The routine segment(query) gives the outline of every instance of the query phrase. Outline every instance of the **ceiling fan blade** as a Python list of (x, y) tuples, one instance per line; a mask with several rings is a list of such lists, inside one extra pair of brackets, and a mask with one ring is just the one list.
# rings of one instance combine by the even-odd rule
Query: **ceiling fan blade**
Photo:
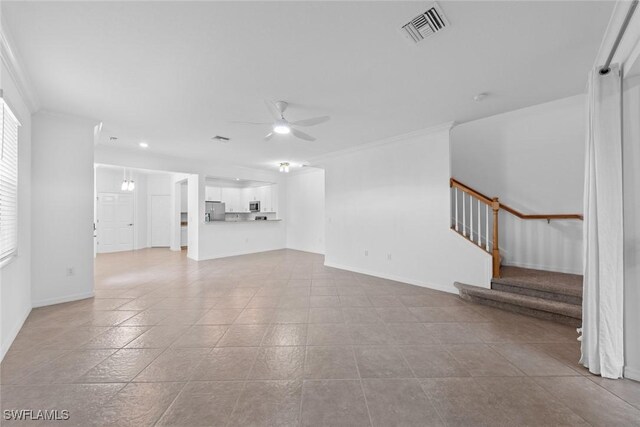
[(281, 115), (274, 103), (270, 101), (264, 100), (265, 105), (272, 116), (275, 120), (281, 119)]
[(320, 116), (322, 117), (317, 117), (291, 122), (292, 125), (305, 127), (306, 126), (311, 126), (326, 122), (331, 118), (328, 116)]
[(269, 141), (274, 135), (274, 132), (271, 132), (265, 136), (264, 139), (265, 141)]
[(257, 125), (271, 125), (271, 123), (265, 122), (257, 122), (239, 121), (229, 121), (228, 123), (238, 124)]
[(313, 137), (301, 131), (294, 128), (291, 128), (291, 133), (298, 138), (309, 141), (314, 141), (317, 140)]

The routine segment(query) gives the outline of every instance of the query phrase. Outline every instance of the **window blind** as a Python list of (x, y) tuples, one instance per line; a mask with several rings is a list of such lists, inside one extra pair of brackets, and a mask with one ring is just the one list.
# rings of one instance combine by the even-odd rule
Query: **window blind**
[(16, 254), (17, 249), (18, 205), (18, 129), (20, 125), (18, 121), (2, 98), (0, 98), (2, 112), (1, 117), (0, 170), (0, 262)]

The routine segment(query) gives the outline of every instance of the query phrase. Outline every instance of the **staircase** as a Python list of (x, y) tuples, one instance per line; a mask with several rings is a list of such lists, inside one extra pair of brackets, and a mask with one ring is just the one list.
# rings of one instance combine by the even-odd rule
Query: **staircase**
[(491, 255), (493, 276), (490, 289), (461, 283), (454, 283), (463, 299), (523, 314), (556, 321), (574, 326), (580, 326), (582, 317), (582, 276), (553, 272), (514, 267), (501, 266), (498, 223), (499, 213), (502, 210), (523, 220), (583, 220), (582, 214), (524, 214), (500, 202), (497, 197), (489, 197), (451, 177), (451, 229), (468, 241)]
[(573, 326), (580, 326), (582, 315), (582, 276), (569, 274), (504, 266), (501, 270), (501, 277), (492, 279), (490, 289), (456, 282), (455, 286), (459, 289), (460, 295), (465, 300), (543, 319), (555, 321)]

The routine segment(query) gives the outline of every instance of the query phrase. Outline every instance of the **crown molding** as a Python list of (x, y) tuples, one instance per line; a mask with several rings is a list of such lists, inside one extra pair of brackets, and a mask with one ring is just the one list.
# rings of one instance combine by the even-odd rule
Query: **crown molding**
[(13, 48), (14, 44), (7, 25), (3, 17), (0, 28), (0, 56), (10, 76), (17, 87), (18, 91), (31, 113), (38, 111), (40, 107), (40, 103), (36, 94), (18, 55), (17, 51)]
[(442, 132), (449, 132), (457, 123), (454, 121), (450, 121), (426, 128), (420, 129), (406, 133), (389, 137), (340, 150), (321, 155), (310, 159), (309, 164), (316, 167), (323, 162), (328, 160), (346, 155), (387, 145), (390, 145), (402, 142), (408, 139), (426, 136)]

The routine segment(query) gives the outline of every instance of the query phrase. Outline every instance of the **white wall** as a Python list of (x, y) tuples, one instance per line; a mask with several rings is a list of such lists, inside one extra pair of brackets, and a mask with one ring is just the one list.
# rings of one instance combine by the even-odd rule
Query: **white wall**
[[(174, 194), (174, 181), (173, 174), (165, 173), (151, 173), (147, 175), (147, 205), (149, 209), (147, 209), (147, 217), (146, 221), (147, 227), (147, 238), (146, 247), (151, 247), (152, 237), (152, 217), (154, 213), (150, 208), (151, 206), (151, 200), (152, 196), (168, 196), (173, 198)], [(170, 214), (170, 218), (173, 218), (173, 208), (170, 207), (171, 211)]]
[(20, 329), (31, 309), (31, 206), (31, 114), (3, 62), (0, 61), (0, 86), (5, 100), (22, 125), (19, 129), (18, 144), (18, 255), (9, 263), (0, 268), (0, 362)]
[[(582, 213), (584, 166), (585, 116), (585, 96), (579, 95), (462, 124), (452, 129), (452, 176), (490, 197), (499, 197), (502, 202), (525, 213)], [(503, 264), (582, 274), (582, 222), (578, 220), (562, 221), (523, 221), (501, 210), (500, 229), (500, 242)]]
[(288, 203), (286, 209), (286, 247), (293, 249), (321, 254), (325, 252), (324, 240), (325, 234), (325, 171), (321, 169), (309, 168), (296, 173), (291, 173), (287, 178), (286, 187)]
[(625, 376), (640, 381), (640, 333), (638, 329), (640, 322), (640, 73), (632, 80), (626, 80), (626, 89), (623, 94), (623, 165), (624, 205), (624, 224), (625, 288), (624, 292), (625, 304)]
[[(32, 199), (38, 214), (33, 216), (32, 227), (32, 306), (40, 306), (93, 296), (93, 261), (94, 127), (96, 123), (83, 119), (41, 111), (32, 116)], [(68, 269), (73, 269), (73, 273), (69, 273)]]
[(392, 279), (451, 292), (457, 292), (452, 283), (458, 281), (488, 287), (491, 273), (491, 256), (449, 229), (450, 201), (448, 181), (450, 176), (449, 127), (444, 126), (395, 138), (386, 144), (376, 144), (355, 152), (339, 154), (324, 161), (326, 193), (326, 265)]

